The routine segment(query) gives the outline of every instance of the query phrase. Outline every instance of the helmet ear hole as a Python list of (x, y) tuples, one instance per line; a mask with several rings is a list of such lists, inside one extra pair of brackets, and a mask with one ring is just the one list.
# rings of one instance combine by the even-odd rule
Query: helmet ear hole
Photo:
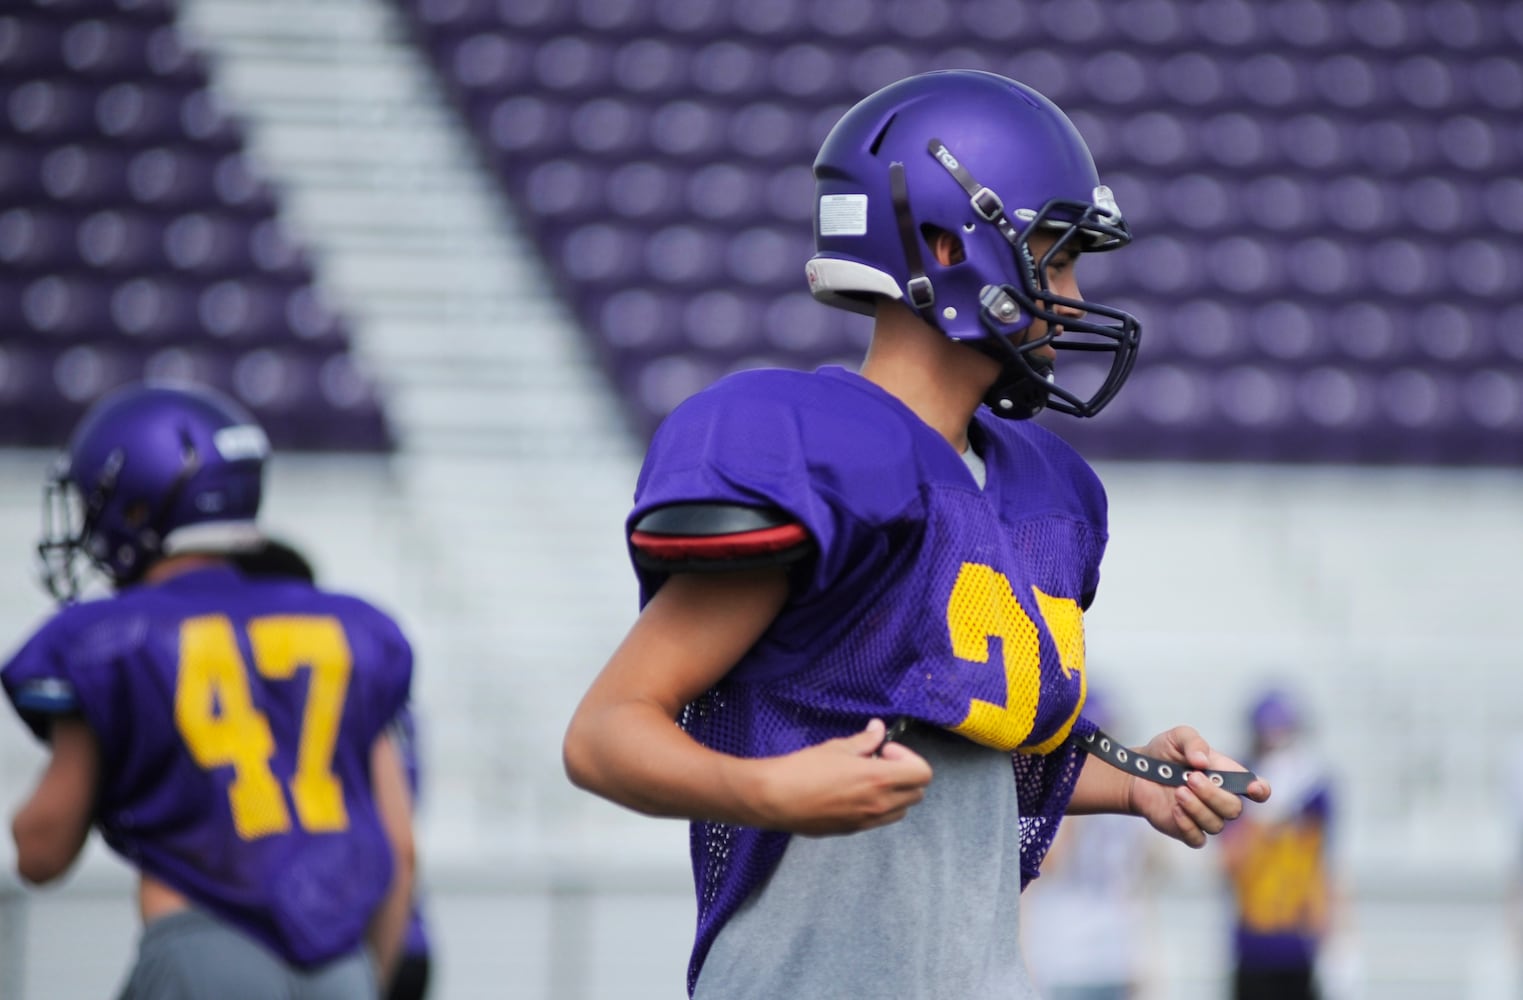
[(962, 239), (955, 233), (932, 224), (922, 224), (921, 229), (922, 237), (931, 251), (932, 257), (943, 267), (963, 263), (966, 259), (966, 252)]
[(127, 526), (134, 529), (140, 528), (146, 524), (151, 512), (149, 504), (143, 500), (136, 500), (126, 507), (123, 519)]

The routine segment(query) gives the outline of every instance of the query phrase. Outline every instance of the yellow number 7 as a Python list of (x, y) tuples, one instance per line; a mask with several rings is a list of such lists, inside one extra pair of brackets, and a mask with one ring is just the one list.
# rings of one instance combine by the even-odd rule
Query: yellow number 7
[[(267, 717), (254, 706), (246, 668), (231, 621), (220, 614), (187, 619), (181, 626), (175, 713), (177, 727), (197, 764), (205, 769), (231, 765), (235, 774), (228, 793), (235, 829), (243, 840), (253, 840), (292, 828), (284, 794), (269, 764), (276, 748)], [(301, 827), (313, 833), (346, 830), (348, 818), (340, 783), (330, 770), (353, 659), (339, 621), (329, 616), (272, 616), (253, 619), (247, 629), (258, 675), (274, 680), (291, 680), (301, 665), (311, 672), (290, 791)]]

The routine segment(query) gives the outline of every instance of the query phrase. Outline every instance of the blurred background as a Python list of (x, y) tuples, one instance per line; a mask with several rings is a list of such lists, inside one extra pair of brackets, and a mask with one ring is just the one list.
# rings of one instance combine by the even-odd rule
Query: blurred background
[[(684, 825), (635, 817), (573, 790), (562, 777), (558, 742), (573, 705), (637, 611), (621, 530), (647, 434), (678, 401), (729, 369), (856, 362), (867, 321), (815, 305), (806, 291), (814, 149), (846, 106), (891, 80), (929, 68), (989, 68), (1037, 87), (1070, 113), (1139, 238), (1128, 251), (1082, 262), (1085, 291), (1143, 318), (1143, 352), (1128, 387), (1098, 420), (1046, 422), (1095, 461), (1111, 495), (1113, 540), (1088, 630), (1092, 676), (1126, 704), (1126, 740), (1189, 721), (1229, 751), (1247, 753), (1246, 705), (1269, 682), (1298, 690), (1341, 790), (1333, 850), (1349, 899), (1327, 966), (1333, 997), (1518, 997), (1513, 888), (1523, 843), (1518, 807), (1523, 733), (1523, 296), (1523, 1), (1497, 0), (10, 0), (0, 7), (0, 554), (0, 623), (9, 649), (50, 611), (31, 568), (45, 468), (85, 405), (109, 387), (140, 377), (201, 379), (229, 391), (257, 412), (275, 440), (265, 524), (310, 553), (324, 582), (369, 597), (400, 619), (417, 643), (423, 870), (436, 947), (436, 998), (680, 997), (693, 922)], [(21, 892), (7, 836), (0, 845), (0, 998), (110, 996), (128, 967), (136, 936), (127, 871), (97, 845), (61, 890)], [(1168, 844), (1154, 876), (1151, 998), (1224, 996), (1231, 913), (1217, 859)], [(14, 810), (44, 757), (16, 724), (0, 726), (0, 802)]]

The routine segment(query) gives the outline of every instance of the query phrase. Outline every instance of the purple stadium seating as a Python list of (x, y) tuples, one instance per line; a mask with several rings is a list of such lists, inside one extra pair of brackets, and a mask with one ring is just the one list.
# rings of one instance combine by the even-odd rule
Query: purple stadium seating
[(276, 221), (274, 194), (243, 154), (239, 122), (224, 111), (210, 88), (202, 58), (184, 45), (175, 25), (173, 0), (39, 0), (8, 5), (0, 19), (0, 429), (0, 445), (56, 445), (98, 393), (138, 377), (199, 380), (229, 391), (254, 409), (280, 447), (382, 451), (393, 444), (380, 401), (352, 361), (345, 327), (315, 293), (308, 259)]
[(938, 67), (984, 68), (1023, 79), (1062, 104), (1080, 128), (1138, 235), (1134, 249), (1083, 262), (1086, 286), (1144, 318), (1144, 347), (1132, 384), (1098, 420), (1049, 422), (1093, 455), (1148, 459), (1518, 464), (1523, 461), (1523, 315), (1514, 290), (1523, 284), (1523, 134), (1516, 125), (1523, 108), (1523, 5), (1513, 0), (1408, 4), (1390, 0), (1221, 0), (1035, 1), (863, 0), (398, 0), (594, 339), (637, 424), (648, 430), (685, 394), (734, 367), (764, 362), (806, 367), (853, 356), (865, 341), (863, 321), (813, 306), (802, 287), (812, 193), (808, 165), (823, 134), (852, 100), (907, 74)]

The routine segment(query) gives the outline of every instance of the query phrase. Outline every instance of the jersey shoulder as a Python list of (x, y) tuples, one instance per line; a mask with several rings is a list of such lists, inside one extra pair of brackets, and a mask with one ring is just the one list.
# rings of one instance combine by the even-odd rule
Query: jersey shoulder
[(5, 692), (20, 717), (38, 738), (45, 738), (52, 718), (84, 712), (92, 705), (117, 701), (120, 695), (117, 672), (108, 667), (138, 652), (150, 639), (152, 624), (140, 609), (116, 596), (64, 606), (52, 615), (11, 656), (0, 670)]
[[(846, 369), (828, 367), (812, 372), (762, 368), (730, 375), (683, 402), (658, 429), (641, 470), (633, 509), (625, 528), (646, 596), (660, 583), (656, 569), (697, 569), (716, 557), (734, 564), (779, 565), (799, 561), (801, 577), (818, 592), (882, 554), (890, 527), (923, 516), (923, 488), (928, 477), (972, 485), (965, 466), (945, 441), (888, 392)], [(687, 523), (697, 514), (712, 520), (710, 533), (694, 540), (692, 530), (674, 531), (680, 539), (662, 538), (656, 514), (680, 507)]]
[(906, 406), (866, 380), (839, 368), (810, 372), (763, 368), (732, 374), (686, 400), (663, 422), (651, 444), (637, 489), (637, 502), (654, 504), (752, 499), (777, 506), (807, 521), (799, 507), (824, 503), (875, 520), (899, 509), (917, 494), (922, 480), (928, 474), (963, 474), (960, 460), (937, 439), (937, 447), (928, 447), (932, 433)]
[(662, 425), (684, 433), (692, 423), (713, 426), (717, 416), (721, 417), (717, 430), (757, 444), (767, 444), (772, 438), (824, 450), (841, 440), (868, 443), (905, 440), (911, 433), (913, 414), (900, 402), (862, 377), (841, 368), (829, 367), (811, 372), (774, 368), (752, 369), (729, 374), (681, 403)]
[(63, 664), (80, 665), (113, 659), (140, 647), (148, 640), (153, 624), (153, 614), (142, 603), (129, 600), (125, 594), (63, 606), (41, 625), (5, 666), (7, 671), (32, 661), (47, 659)]
[(311, 593), (316, 601), (346, 622), (360, 628), (370, 630), (404, 644), (408, 642), (402, 627), (395, 617), (368, 599), (350, 593), (312, 588)]

